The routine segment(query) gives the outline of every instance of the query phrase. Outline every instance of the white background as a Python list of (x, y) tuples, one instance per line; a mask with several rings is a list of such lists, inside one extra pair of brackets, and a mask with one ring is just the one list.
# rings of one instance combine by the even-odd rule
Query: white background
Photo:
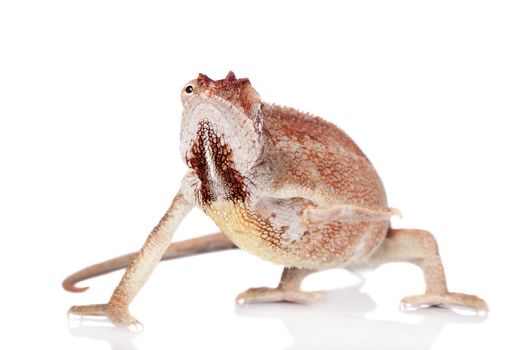
[[(438, 1), (280, 2), (187, 1), (178, 2), (96, 1), (1, 1), (0, 6), (0, 253), (0, 348), (149, 349), (215, 348), (244, 349), (400, 349), (523, 348), (524, 282), (523, 167), (525, 100), (525, 12), (521, 1)], [(405, 219), (392, 222), (395, 227), (414, 227), (432, 230), (439, 241), (451, 290), (482, 295), (492, 308), (488, 317), (458, 315), (446, 309), (407, 313), (398, 310), (399, 299), (423, 291), (421, 271), (408, 264), (392, 264), (365, 274), (366, 283), (345, 271), (331, 271), (311, 276), (305, 282), (305, 289), (327, 291), (325, 301), (313, 306), (271, 305), (236, 307), (232, 299), (247, 287), (277, 284), (281, 269), (238, 250), (161, 264), (133, 304), (130, 311), (146, 325), (142, 334), (132, 334), (109, 327), (107, 323), (67, 323), (66, 312), (70, 305), (107, 301), (121, 274), (117, 273), (85, 282), (93, 288), (82, 294), (68, 294), (60, 288), (62, 278), (81, 267), (139, 248), (170, 202), (186, 169), (178, 153), (181, 86), (201, 72), (219, 80), (231, 69), (250, 80), (265, 101), (288, 105), (323, 116), (347, 131), (373, 161), (385, 184), (391, 205), (402, 210)], [(183, 239), (214, 231), (214, 224), (196, 209), (182, 224), (174, 239)]]

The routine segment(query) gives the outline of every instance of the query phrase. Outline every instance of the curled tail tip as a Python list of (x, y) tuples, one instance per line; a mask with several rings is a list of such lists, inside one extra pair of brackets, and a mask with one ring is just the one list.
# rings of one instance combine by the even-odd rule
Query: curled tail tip
[(78, 293), (86, 291), (90, 287), (78, 287), (74, 284), (76, 283), (72, 283), (66, 280), (62, 284), (63, 289), (70, 292)]

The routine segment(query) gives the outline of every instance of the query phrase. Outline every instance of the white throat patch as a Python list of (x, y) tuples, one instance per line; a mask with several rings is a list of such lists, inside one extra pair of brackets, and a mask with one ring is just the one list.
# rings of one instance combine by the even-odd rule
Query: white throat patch
[[(200, 121), (205, 120), (209, 122), (216, 135), (220, 137), (221, 141), (227, 143), (232, 151), (234, 164), (237, 171), (244, 175), (251, 169), (261, 153), (261, 148), (259, 136), (252, 121), (239, 109), (230, 104), (229, 107), (223, 100), (213, 97), (199, 97), (194, 99), (188, 108), (183, 111), (181, 123), (181, 135), (180, 152), (183, 159), (185, 160), (196, 137)], [(210, 166), (210, 176), (213, 177), (214, 170)], [(209, 150), (206, 150), (206, 156), (210, 158)]]

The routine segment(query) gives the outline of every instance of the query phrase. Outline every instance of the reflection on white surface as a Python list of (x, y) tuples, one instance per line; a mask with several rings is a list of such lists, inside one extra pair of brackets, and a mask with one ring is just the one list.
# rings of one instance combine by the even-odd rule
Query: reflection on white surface
[(97, 322), (93, 321), (93, 323), (89, 322), (87, 324), (83, 322), (77, 326), (70, 326), (70, 332), (73, 336), (90, 338), (96, 340), (102, 340), (108, 342), (113, 350), (138, 350), (134, 343), (134, 339), (141, 334), (124, 328), (118, 328), (114, 327), (107, 321), (101, 321)]
[[(458, 314), (446, 309), (432, 308), (407, 313), (407, 322), (389, 320), (373, 319), (370, 317), (377, 306), (369, 295), (361, 291), (362, 284), (327, 292), (323, 302), (315, 305), (301, 305), (286, 303), (262, 304), (251, 304), (235, 307), (237, 316), (242, 317), (280, 320), (284, 323), (293, 341), (293, 345), (282, 348), (288, 350), (333, 348), (338, 349), (353, 347), (360, 349), (393, 348), (408, 349), (430, 349), (442, 329), (446, 324), (469, 323), (478, 323), (486, 320), (486, 315), (467, 316)], [(73, 336), (89, 338), (108, 342), (113, 350), (130, 349), (139, 349), (133, 341), (142, 334), (122, 329), (114, 328), (106, 321), (83, 320), (79, 323), (70, 322), (70, 332)], [(269, 336), (264, 330), (260, 330), (261, 337)]]
[(367, 317), (367, 313), (374, 311), (376, 305), (369, 295), (360, 291), (358, 286), (328, 292), (324, 303), (305, 308), (300, 305), (287, 304), (283, 305), (255, 305), (247, 307), (239, 307), (237, 311), (239, 315), (250, 317), (266, 317), (282, 319), (294, 340), (294, 344), (287, 350), (306, 349), (325, 349), (327, 344), (334, 348), (341, 348), (351, 346), (368, 349), (383, 348), (395, 342), (396, 346), (402, 349), (429, 349), (445, 324), (450, 323), (475, 322), (482, 322), (487, 316), (466, 316), (457, 314), (449, 310), (436, 308), (422, 310), (415, 312), (422, 320), (418, 323), (407, 323), (396, 321), (371, 319)]

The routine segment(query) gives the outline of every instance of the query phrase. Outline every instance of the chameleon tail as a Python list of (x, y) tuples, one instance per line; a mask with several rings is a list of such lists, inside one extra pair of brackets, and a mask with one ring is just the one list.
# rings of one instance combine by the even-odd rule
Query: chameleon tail
[[(163, 256), (161, 260), (167, 260), (174, 259), (211, 252), (238, 248), (222, 233), (216, 233), (179, 242), (171, 243)], [(63, 281), (62, 285), (65, 290), (72, 292), (83, 292), (90, 287), (77, 287), (76, 284), (81, 281), (125, 268), (128, 266), (137, 254), (137, 252), (134, 252), (89, 266), (70, 275)]]

